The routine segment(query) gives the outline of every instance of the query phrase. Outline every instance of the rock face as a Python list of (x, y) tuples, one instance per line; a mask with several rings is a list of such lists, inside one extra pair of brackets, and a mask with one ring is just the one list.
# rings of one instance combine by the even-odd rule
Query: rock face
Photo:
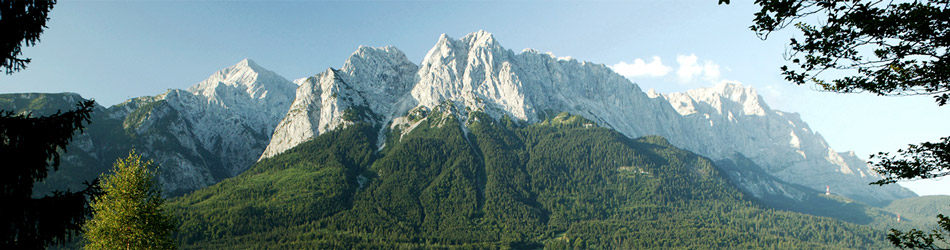
[(296, 97), (286, 114), (274, 131), (273, 138), (262, 155), (261, 159), (276, 155), (329, 130), (348, 125), (357, 120), (367, 121), (376, 124), (385, 123), (398, 114), (403, 114), (415, 104), (407, 95), (413, 82), (418, 66), (410, 62), (402, 52), (393, 47), (376, 48), (361, 46), (346, 62), (341, 70), (330, 69), (301, 81), (296, 91)]
[(786, 181), (819, 190), (830, 184), (833, 192), (876, 205), (886, 205), (886, 201), (915, 196), (911, 191), (893, 185), (882, 187), (867, 184), (881, 178), (866, 162), (855, 156), (853, 152), (840, 153), (833, 150), (819, 133), (812, 131), (799, 115), (770, 109), (754, 89), (735, 84), (724, 83), (713, 87), (663, 95), (653, 95), (654, 98), (667, 100), (682, 117), (683, 128), (678, 135), (667, 135), (672, 143), (712, 158), (721, 159), (733, 153), (742, 153), (769, 173)]
[[(879, 178), (864, 162), (851, 154), (834, 152), (818, 133), (810, 130), (797, 114), (771, 110), (754, 89), (724, 82), (714, 87), (669, 94), (645, 93), (636, 85), (603, 65), (561, 58), (531, 50), (515, 53), (502, 47), (490, 33), (479, 31), (456, 40), (443, 34), (418, 67), (406, 60), (404, 55), (393, 48), (359, 48), (340, 71), (331, 69), (303, 81), (293, 105), (278, 127), (268, 148), (261, 158), (272, 156), (326, 131), (345, 126), (355, 119), (410, 128), (428, 111), (442, 105), (454, 105), (460, 118), (467, 119), (469, 112), (484, 112), (494, 118), (505, 116), (532, 123), (563, 111), (584, 116), (602, 126), (612, 128), (630, 137), (661, 134), (674, 144), (716, 160), (725, 159), (738, 153), (746, 156), (770, 174), (792, 183), (819, 190), (830, 184), (836, 193), (873, 204), (884, 204), (891, 200), (914, 196), (909, 190), (896, 186), (877, 187), (866, 184)], [(357, 116), (346, 117), (349, 109)]]
[(114, 109), (120, 109), (124, 106), (134, 106), (125, 120), (124, 127), (136, 139), (134, 144), (143, 155), (156, 161), (162, 168), (160, 179), (166, 191), (173, 194), (189, 191), (209, 185), (242, 172), (255, 162), (268, 143), (275, 127), (291, 103), (296, 85), (280, 76), (257, 65), (253, 61), (246, 59), (237, 64), (217, 72), (207, 79), (185, 90), (171, 90), (155, 97), (138, 99), (117, 105)]

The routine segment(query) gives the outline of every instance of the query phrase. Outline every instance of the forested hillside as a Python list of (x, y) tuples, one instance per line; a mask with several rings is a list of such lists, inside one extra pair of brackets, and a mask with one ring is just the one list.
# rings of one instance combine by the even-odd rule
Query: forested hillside
[(674, 147), (661, 137), (630, 139), (614, 131), (598, 127), (581, 117), (561, 114), (529, 126), (503, 118), (499, 122), (475, 111), (464, 127), (450, 107), (434, 111), (407, 133), (405, 126), (391, 129), (382, 150), (377, 150), (378, 128), (360, 124), (327, 133), (276, 156), (265, 159), (240, 175), (174, 200), (170, 206), (183, 220), (178, 237), (184, 249), (259, 248), (374, 249), (503, 249), (507, 248), (586, 249), (756, 248), (805, 249), (879, 249), (888, 247), (882, 231), (833, 219), (768, 209), (741, 194), (708, 159)]

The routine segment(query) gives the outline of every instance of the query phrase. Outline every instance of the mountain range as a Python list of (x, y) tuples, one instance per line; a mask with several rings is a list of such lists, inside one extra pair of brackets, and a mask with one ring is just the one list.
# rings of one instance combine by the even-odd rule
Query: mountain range
[[(798, 114), (771, 109), (754, 89), (735, 83), (721, 83), (713, 87), (666, 94), (644, 90), (604, 65), (555, 56), (529, 49), (516, 53), (503, 47), (490, 33), (479, 31), (456, 40), (443, 34), (418, 66), (395, 47), (359, 47), (339, 69), (328, 69), (309, 77), (291, 81), (247, 59), (217, 72), (186, 90), (173, 89), (159, 95), (134, 98), (110, 107), (96, 107), (89, 131), (76, 137), (67, 149), (62, 170), (54, 173), (38, 190), (44, 190), (93, 178), (107, 169), (111, 162), (132, 148), (161, 165), (160, 180), (168, 195), (183, 194), (237, 175), (261, 160), (276, 156), (322, 134), (364, 122), (379, 128), (376, 148), (386, 148), (387, 131), (411, 132), (428, 113), (441, 106), (451, 106), (462, 125), (478, 118), (472, 113), (483, 113), (492, 119), (509, 119), (526, 124), (535, 124), (562, 112), (578, 115), (592, 121), (592, 125), (614, 130), (630, 138), (659, 134), (672, 144), (717, 161), (743, 158), (778, 180), (817, 192), (829, 184), (835, 194), (881, 207), (894, 200), (917, 196), (912, 192), (896, 185), (880, 187), (867, 184), (880, 178), (866, 163), (851, 152), (840, 152), (831, 148), (818, 132), (811, 130)], [(41, 114), (69, 108), (82, 97), (75, 94), (7, 94), (0, 96), (0, 109)], [(753, 181), (763, 179), (735, 177), (736, 183), (743, 190), (757, 197), (776, 195), (798, 200), (779, 183)]]
[(896, 186), (876, 187), (867, 184), (880, 178), (866, 163), (851, 152), (836, 152), (796, 114), (771, 109), (754, 89), (731, 83), (722, 83), (710, 88), (692, 90), (685, 93), (659, 94), (651, 91), (646, 94), (635, 84), (601, 64), (559, 58), (532, 50), (515, 53), (502, 47), (490, 33), (479, 31), (456, 40), (443, 34), (418, 67), (397, 49), (390, 47), (381, 48), (361, 47), (338, 70), (330, 69), (301, 81), (293, 105), (273, 132), (273, 138), (261, 158), (270, 157), (322, 133), (352, 124), (345, 118), (347, 109), (359, 115), (358, 119), (392, 129), (399, 127), (412, 128), (416, 122), (411, 119), (444, 104), (455, 105), (459, 118), (466, 121), (470, 112), (483, 112), (495, 119), (505, 116), (528, 123), (536, 123), (551, 115), (562, 112), (580, 115), (595, 122), (599, 126), (613, 129), (631, 138), (649, 135), (661, 135), (675, 145), (719, 161), (740, 154), (759, 165), (768, 173), (788, 182), (819, 190), (831, 184), (836, 193), (871, 204), (886, 204), (891, 200), (915, 196), (909, 190)]

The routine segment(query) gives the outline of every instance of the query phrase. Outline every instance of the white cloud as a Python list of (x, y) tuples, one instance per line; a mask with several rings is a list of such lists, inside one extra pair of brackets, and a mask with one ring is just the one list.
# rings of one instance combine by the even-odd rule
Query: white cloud
[(649, 63), (647, 63), (643, 60), (639, 58), (635, 59), (633, 63), (631, 64), (624, 62), (620, 62), (610, 67), (621, 75), (628, 77), (660, 77), (665, 75), (672, 71), (672, 67), (664, 65), (660, 57), (655, 55)]
[(719, 80), (720, 76), (720, 66), (710, 61), (706, 61), (704, 64), (703, 69), (703, 79), (710, 82), (716, 82)]
[(700, 75), (704, 68), (697, 63), (698, 58), (695, 54), (691, 54), (688, 56), (682, 55), (678, 55), (676, 60), (679, 65), (679, 68), (676, 73), (680, 81), (684, 83), (692, 82), (694, 77)]
[[(710, 60), (702, 60), (694, 54), (685, 55), (681, 54), (676, 56), (676, 61), (679, 67), (675, 68), (675, 78), (682, 86), (702, 86), (710, 83), (715, 84), (725, 80), (721, 78), (723, 70), (728, 71), (730, 70)], [(644, 78), (648, 77), (655, 78), (663, 77), (672, 80), (673, 77), (665, 77), (674, 71), (674, 67), (668, 66), (664, 64), (661, 57), (657, 56), (653, 56), (647, 61), (640, 58), (635, 59), (632, 63), (620, 62), (609, 67), (619, 74), (629, 78)]]
[(694, 53), (689, 55), (678, 55), (676, 60), (679, 65), (679, 67), (676, 72), (678, 78), (681, 83), (691, 83), (698, 77), (705, 81), (715, 83), (720, 82), (721, 73), (720, 66), (714, 62), (709, 60), (704, 60), (702, 64), (699, 63), (699, 59)]

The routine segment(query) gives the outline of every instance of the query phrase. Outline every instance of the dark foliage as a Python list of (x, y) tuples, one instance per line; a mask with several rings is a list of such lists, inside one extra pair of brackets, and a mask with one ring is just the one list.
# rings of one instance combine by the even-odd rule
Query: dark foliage
[(950, 137), (943, 137), (941, 142), (925, 142), (918, 145), (910, 144), (906, 150), (897, 150), (901, 157), (901, 159), (883, 152), (871, 156), (872, 160), (877, 157), (878, 162), (871, 162), (879, 167), (875, 170), (884, 176), (884, 179), (871, 183), (881, 185), (894, 183), (900, 180), (914, 180), (935, 178), (950, 175)]
[[(785, 0), (775, 1), (757, 0), (762, 10), (755, 14), (754, 23), (750, 28), (764, 39), (772, 32), (793, 25), (801, 31), (802, 39), (791, 38), (788, 57), (798, 69), (783, 66), (782, 70), (787, 80), (797, 84), (816, 83), (821, 89), (844, 93), (865, 91), (880, 95), (933, 95), (938, 105), (945, 105), (950, 97), (950, 53), (950, 12), (948, 0), (898, 2), (857, 0), (840, 1), (822, 0)], [(807, 16), (816, 16), (821, 19), (819, 26), (800, 21)], [(828, 80), (820, 77), (825, 71), (835, 75), (840, 72), (848, 76)]]
[(60, 154), (64, 152), (67, 144), (76, 130), (83, 131), (84, 123), (88, 123), (94, 102), (86, 101), (79, 104), (76, 110), (61, 112), (45, 117), (33, 117), (29, 114), (19, 115), (9, 111), (0, 112), (0, 158), (12, 160), (0, 169), (0, 183), (4, 205), (0, 207), (0, 248), (41, 248), (56, 243), (64, 243), (68, 237), (78, 232), (90, 211), (87, 196), (97, 193), (96, 183), (88, 184), (85, 190), (77, 192), (62, 191), (40, 198), (33, 198), (32, 194), (34, 182), (41, 181), (47, 177), (49, 169), (57, 170), (60, 162)]
[(25, 69), (27, 64), (30, 63), (31, 59), (18, 57), (22, 54), (22, 46), (33, 46), (40, 41), (40, 35), (46, 27), (46, 22), (49, 20), (48, 15), (56, 3), (56, 0), (0, 0), (0, 49), (3, 53), (3, 58), (0, 62), (0, 66), (5, 69), (6, 74), (10, 74)]

